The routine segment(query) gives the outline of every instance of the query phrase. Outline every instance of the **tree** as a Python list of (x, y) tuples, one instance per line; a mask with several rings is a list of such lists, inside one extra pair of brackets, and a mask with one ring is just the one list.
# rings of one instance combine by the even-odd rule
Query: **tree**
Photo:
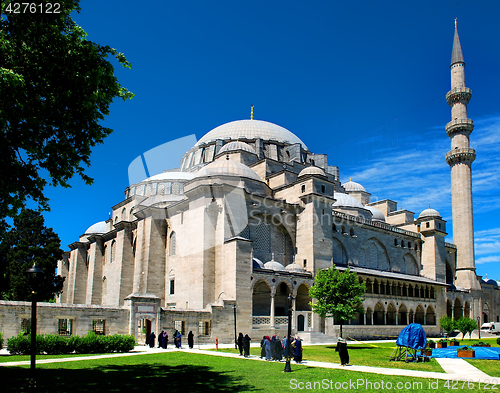
[[(116, 96), (126, 100), (134, 95), (119, 84), (114, 74), (114, 68), (107, 58), (114, 57), (125, 67), (131, 67), (123, 54), (108, 46), (103, 46), (87, 40), (85, 31), (72, 20), (70, 12), (80, 10), (79, 0), (60, 0), (60, 13), (55, 13), (55, 3), (48, 0), (32, 0), (29, 4), (7, 0), (0, 3), (3, 16), (0, 21), (0, 217), (14, 217), (19, 209), (26, 205), (27, 199), (33, 199), (43, 210), (49, 210), (48, 199), (43, 193), (49, 177), (51, 185), (69, 187), (68, 181), (76, 172), (89, 185), (94, 180), (85, 174), (85, 167), (90, 165), (91, 148), (100, 143), (113, 131), (99, 124), (109, 112), (109, 107)], [(14, 13), (16, 4), (36, 5), (35, 11)], [(40, 12), (48, 8), (52, 4), (52, 13)]]
[(49, 301), (62, 291), (64, 278), (56, 274), (57, 261), (62, 258), (63, 251), (60, 247), (60, 238), (53, 232), (52, 228), (47, 228), (44, 224), (44, 218), (40, 213), (26, 208), (14, 219), (14, 226), (5, 236), (1, 245), (5, 253), (6, 266), (1, 296), (7, 300), (30, 300), (30, 291), (27, 284), (29, 278), (26, 272), (34, 263), (45, 272), (38, 280), (36, 290), (38, 299), (42, 301)]
[(340, 335), (342, 338), (342, 326), (344, 322), (351, 319), (358, 313), (362, 313), (363, 309), (361, 305), (364, 299), (363, 296), (366, 290), (365, 284), (359, 281), (356, 273), (352, 272), (348, 269), (342, 272), (334, 266), (327, 269), (319, 271), (315, 278), (315, 282), (309, 291), (309, 295), (317, 301), (310, 303), (313, 311), (322, 317), (333, 317), (340, 325)]
[(447, 332), (448, 336), (449, 337), (452, 331), (453, 332), (455, 330), (456, 326), (455, 327), (455, 322), (451, 317), (447, 316), (444, 316), (440, 318), (439, 322), (441, 326), (441, 328)]
[(478, 328), (478, 326), (475, 320), (469, 317), (461, 317), (461, 318), (455, 321), (456, 327), (462, 334), (462, 339), (464, 339), (465, 335), (465, 334), (469, 333), (469, 338), (471, 338), (471, 335), (472, 331)]

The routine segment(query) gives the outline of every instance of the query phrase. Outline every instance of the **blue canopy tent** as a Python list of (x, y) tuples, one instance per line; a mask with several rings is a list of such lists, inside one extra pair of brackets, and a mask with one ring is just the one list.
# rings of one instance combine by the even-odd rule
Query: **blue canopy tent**
[(395, 360), (414, 361), (418, 359), (417, 354), (417, 350), (424, 349), (427, 344), (427, 338), (424, 330), (420, 324), (413, 323), (406, 326), (400, 333), (396, 341), (397, 346), (391, 355), (389, 360)]

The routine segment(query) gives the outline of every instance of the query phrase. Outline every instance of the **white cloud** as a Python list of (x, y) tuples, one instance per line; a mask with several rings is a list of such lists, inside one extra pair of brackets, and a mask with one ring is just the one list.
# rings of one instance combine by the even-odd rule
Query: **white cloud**
[(500, 255), (493, 255), (491, 256), (483, 257), (476, 259), (476, 263), (477, 265), (495, 262), (500, 262)]

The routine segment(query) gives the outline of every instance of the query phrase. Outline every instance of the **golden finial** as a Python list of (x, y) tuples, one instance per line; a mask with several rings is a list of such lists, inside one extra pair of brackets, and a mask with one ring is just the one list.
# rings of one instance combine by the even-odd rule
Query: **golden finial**
[(457, 27), (457, 18), (455, 18), (455, 27)]
[(251, 105), (251, 120), (253, 120), (253, 111), (254, 105)]
[(351, 176), (349, 180), (351, 183), (352, 179)]

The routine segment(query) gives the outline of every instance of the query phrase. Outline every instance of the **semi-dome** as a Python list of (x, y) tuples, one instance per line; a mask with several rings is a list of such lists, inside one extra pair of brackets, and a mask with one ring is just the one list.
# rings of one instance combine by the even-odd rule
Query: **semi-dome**
[(105, 221), (101, 221), (94, 224), (87, 229), (84, 234), (88, 235), (93, 234), (103, 234), (107, 232), (106, 229), (106, 223)]
[(223, 140), (252, 139), (274, 140), (282, 143), (293, 144), (300, 143), (305, 150), (308, 150), (306, 146), (298, 137), (288, 130), (275, 124), (269, 122), (258, 120), (240, 120), (227, 123), (217, 127), (205, 134), (194, 146), (197, 146), (214, 141), (218, 139)]
[(385, 217), (383, 213), (378, 209), (374, 207), (366, 205), (365, 208), (365, 209), (369, 210), (372, 214), (372, 220), (374, 221), (378, 221), (385, 222)]
[(151, 181), (170, 180), (190, 180), (194, 178), (195, 174), (190, 172), (176, 171), (166, 171), (159, 174), (150, 177), (142, 181), (145, 182)]
[(366, 189), (360, 184), (356, 182), (354, 182), (350, 180), (350, 181), (343, 184), (343, 186), (346, 192), (354, 192), (359, 191), (366, 192)]
[(234, 176), (243, 177), (255, 180), (261, 181), (261, 180), (257, 173), (247, 166), (239, 162), (233, 160), (227, 159), (222, 158), (212, 162), (204, 167), (196, 173), (195, 177), (220, 176), (224, 175), (227, 176)]
[(248, 144), (244, 142), (238, 141), (234, 141), (226, 144), (220, 149), (218, 154), (231, 151), (237, 151), (239, 150), (248, 152), (253, 154), (257, 154), (256, 153), (255, 149)]
[(257, 258), (253, 258), (253, 268), (259, 269), (263, 269), (264, 267), (264, 263), (258, 259)]
[(285, 267), (280, 263), (273, 260), (270, 261), (265, 263), (264, 266), (265, 269), (274, 270), (285, 270)]
[(326, 176), (326, 175), (323, 169), (320, 168), (315, 166), (311, 166), (304, 168), (298, 175), (299, 177), (307, 175), (317, 175)]
[(336, 202), (331, 206), (336, 207), (348, 207), (365, 208), (357, 199), (347, 194), (334, 192), (334, 199), (336, 199)]
[(299, 265), (295, 263), (294, 263), (287, 265), (285, 268), (285, 270), (292, 272), (303, 273), (307, 271), (304, 269)]
[(429, 208), (421, 212), (418, 218), (418, 219), (427, 218), (436, 218), (441, 219), (441, 217), (440, 213), (436, 210), (429, 207)]

